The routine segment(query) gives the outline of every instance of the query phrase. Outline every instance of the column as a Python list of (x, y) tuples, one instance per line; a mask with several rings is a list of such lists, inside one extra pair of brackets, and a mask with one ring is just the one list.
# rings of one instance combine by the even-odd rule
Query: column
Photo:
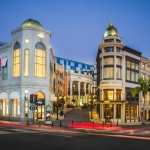
[(86, 83), (84, 83), (84, 93), (85, 91), (84, 99), (84, 103), (86, 103)]
[[(116, 119), (116, 104), (114, 104), (114, 115), (113, 119), (114, 117), (114, 123)], [(116, 120), (116, 122), (117, 122), (117, 121)]]
[(116, 102), (116, 88), (114, 88), (114, 99)]
[(80, 106), (80, 82), (78, 82), (78, 106)]
[(70, 105), (72, 101), (72, 81), (70, 81)]
[[(103, 71), (104, 73), (103, 62), (103, 56), (102, 58), (102, 67), (101, 72), (102, 70), (101, 76), (102, 74), (102, 81), (103, 79), (103, 73), (104, 75)], [(101, 66), (100, 65), (100, 67), (101, 67)]]
[(104, 107), (103, 109), (104, 105), (105, 104), (101, 104), (101, 118), (103, 121), (104, 117)]
[[(114, 57), (114, 80), (116, 80), (116, 54)], [(116, 48), (115, 46), (115, 50), (116, 52)]]
[(125, 120), (125, 103), (122, 103), (121, 106), (121, 122), (123, 122), (124, 124)]

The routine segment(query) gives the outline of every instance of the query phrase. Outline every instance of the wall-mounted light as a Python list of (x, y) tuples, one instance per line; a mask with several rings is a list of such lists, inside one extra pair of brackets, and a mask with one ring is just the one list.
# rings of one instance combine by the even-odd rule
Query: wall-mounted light
[(30, 40), (27, 38), (25, 39), (25, 43), (29, 43)]
[(25, 96), (24, 97), (26, 101), (28, 99), (28, 95), (26, 94), (28, 94), (28, 90), (26, 90), (28, 89), (24, 90)]

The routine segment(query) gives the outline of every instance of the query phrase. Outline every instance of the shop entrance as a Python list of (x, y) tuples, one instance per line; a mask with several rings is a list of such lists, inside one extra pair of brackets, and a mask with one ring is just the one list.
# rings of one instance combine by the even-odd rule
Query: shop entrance
[(35, 120), (42, 119), (44, 119), (45, 114), (44, 116), (45, 112), (44, 114), (45, 110), (45, 98), (43, 94), (44, 93), (39, 92), (35, 93), (38, 95), (37, 104), (36, 102), (37, 108), (37, 110), (35, 110), (34, 117)]
[(113, 104), (109, 105), (111, 104), (105, 104), (104, 107), (104, 116), (106, 123), (110, 123), (110, 122), (113, 117), (113, 109), (114, 105)]
[(111, 112), (110, 108), (106, 108), (106, 118), (105, 116), (106, 122), (110, 122)]

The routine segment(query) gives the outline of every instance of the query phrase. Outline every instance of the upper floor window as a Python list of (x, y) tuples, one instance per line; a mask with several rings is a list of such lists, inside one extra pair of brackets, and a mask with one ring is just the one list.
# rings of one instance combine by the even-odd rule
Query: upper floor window
[(118, 47), (116, 47), (116, 52), (120, 52), (122, 50)]
[(145, 64), (143, 64), (142, 67), (142, 69), (145, 69)]
[(46, 53), (44, 45), (41, 43), (37, 43), (35, 49), (35, 61), (34, 65), (35, 63), (35, 68), (33, 69), (35, 69), (34, 73), (36, 77), (46, 77)]
[(13, 77), (16, 77), (20, 76), (20, 47), (21, 49), (19, 42), (18, 42), (14, 45), (13, 56)]
[(107, 65), (114, 64), (114, 57), (107, 57), (105, 58), (104, 56), (104, 65)]
[(2, 79), (7, 79), (8, 77), (8, 59), (7, 58), (3, 58), (2, 61), (1, 68), (2, 66)]
[(104, 52), (114, 52), (114, 47), (105, 47), (104, 50)]
[(29, 76), (29, 50), (27, 49), (25, 50), (24, 61), (24, 76)]
[(121, 65), (121, 57), (116, 57), (116, 65)]

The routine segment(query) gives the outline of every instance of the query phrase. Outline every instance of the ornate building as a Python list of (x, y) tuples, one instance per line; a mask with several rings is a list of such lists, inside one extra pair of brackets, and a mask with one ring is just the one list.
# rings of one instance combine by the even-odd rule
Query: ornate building
[(139, 115), (140, 117), (139, 108), (139, 98), (134, 99), (132, 98), (130, 93), (130, 89), (136, 87), (134, 86), (139, 86), (137, 82), (139, 77), (140, 71), (139, 72), (140, 66), (140, 59), (141, 53), (135, 50), (123, 45), (121, 38), (118, 35), (117, 29), (113, 26), (112, 22), (110, 22), (109, 26), (106, 30), (104, 34), (104, 36), (102, 40), (102, 44), (99, 45), (98, 50), (96, 61), (97, 61), (97, 95), (98, 105), (97, 110), (99, 114), (99, 116), (101, 120), (105, 120), (107, 122), (114, 121), (112, 122), (117, 122), (117, 120), (120, 122), (125, 122), (134, 119), (138, 120)]

